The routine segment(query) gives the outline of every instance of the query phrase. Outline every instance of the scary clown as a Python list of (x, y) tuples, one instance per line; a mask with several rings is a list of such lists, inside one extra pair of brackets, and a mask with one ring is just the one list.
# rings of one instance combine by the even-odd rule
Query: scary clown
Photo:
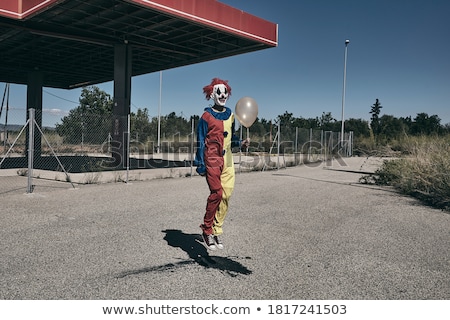
[(229, 107), (225, 106), (227, 100), (231, 93), (231, 88), (226, 80), (222, 80), (218, 78), (214, 78), (211, 83), (203, 88), (203, 92), (208, 100), (213, 99), (214, 105), (206, 108), (199, 121), (197, 129), (197, 149), (195, 161), (196, 168), (197, 173), (205, 177), (210, 191), (207, 201), (206, 210), (203, 222), (200, 226), (202, 233), (203, 243), (209, 250), (223, 249), (223, 243), (219, 237), (223, 232), (222, 227), (228, 210), (229, 202), (231, 196), (234, 188), (235, 178), (235, 174), (232, 151), (232, 147), (248, 148), (249, 143), (249, 139), (240, 141), (235, 135), (234, 122), (234, 115)]

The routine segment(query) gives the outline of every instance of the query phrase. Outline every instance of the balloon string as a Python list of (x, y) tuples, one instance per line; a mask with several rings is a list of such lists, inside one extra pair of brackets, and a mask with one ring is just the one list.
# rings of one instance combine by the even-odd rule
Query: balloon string
[[(249, 129), (247, 126), (247, 139), (249, 139)], [(249, 146), (247, 146), (246, 151), (246, 157), (248, 154)]]
[[(239, 148), (239, 173), (241, 173), (242, 157), (242, 148)], [(240, 141), (244, 140), (243, 139), (243, 127), (241, 123), (240, 124), (240, 130), (239, 128), (240, 134)]]

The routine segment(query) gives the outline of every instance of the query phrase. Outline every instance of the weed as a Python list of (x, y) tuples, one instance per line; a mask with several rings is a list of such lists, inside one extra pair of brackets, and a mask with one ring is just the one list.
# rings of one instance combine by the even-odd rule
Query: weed
[(99, 183), (101, 177), (101, 173), (99, 172), (89, 172), (84, 174), (84, 180), (86, 184), (94, 184)]
[(385, 161), (372, 178), (374, 183), (381, 185), (390, 185), (401, 191), (402, 193), (413, 196), (435, 207), (450, 210), (450, 136), (444, 137), (417, 137), (405, 139), (402, 149), (403, 156), (397, 159)]

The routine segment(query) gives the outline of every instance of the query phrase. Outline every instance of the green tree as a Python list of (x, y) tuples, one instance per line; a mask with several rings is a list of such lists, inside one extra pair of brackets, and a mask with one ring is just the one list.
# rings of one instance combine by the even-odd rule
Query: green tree
[(353, 131), (354, 136), (357, 137), (369, 137), (370, 135), (369, 125), (368, 121), (361, 119), (357, 119), (351, 118), (345, 121), (345, 127), (347, 131)]
[(411, 116), (407, 116), (409, 117), (400, 117), (400, 119), (402, 123), (404, 130), (406, 134), (409, 134), (412, 127), (413, 123)]
[(442, 126), (443, 134), (450, 134), (450, 123), (448, 123)]
[(440, 123), (441, 119), (436, 115), (428, 116), (428, 113), (419, 113), (414, 119), (411, 128), (410, 132), (414, 135), (419, 135), (423, 134), (427, 135), (434, 134), (439, 134), (442, 129)]
[(326, 112), (328, 113), (323, 112), (321, 117), (319, 118), (317, 118), (317, 122), (319, 123), (321, 130), (328, 131), (340, 131), (340, 129), (336, 130), (337, 128), (337, 124), (340, 124), (340, 122), (338, 123), (335, 118), (334, 119), (331, 113), (332, 112)]
[(131, 124), (130, 123), (131, 138), (143, 142), (147, 141), (150, 136), (151, 132), (151, 124), (149, 119), (148, 110), (147, 108), (141, 109), (139, 107), (136, 113), (131, 112), (130, 116), (130, 120)]
[(380, 130), (379, 134), (379, 138), (381, 137), (387, 142), (391, 141), (398, 138), (405, 133), (405, 126), (403, 121), (391, 115), (383, 115), (379, 120), (379, 126)]
[(285, 113), (277, 117), (277, 121), (281, 121), (281, 126), (283, 126), (292, 127), (295, 119), (293, 116), (293, 114), (288, 112), (289, 111), (285, 111)]
[[(186, 136), (191, 134), (191, 126), (192, 116), (189, 121), (182, 116), (177, 116), (175, 112), (171, 112), (170, 114), (166, 115), (161, 115), (160, 119), (161, 137), (162, 141), (167, 140), (178, 139), (175, 137), (182, 136)], [(150, 138), (157, 142), (158, 130), (158, 117), (153, 117), (150, 124)], [(195, 122), (195, 126), (197, 126), (198, 120)]]
[(315, 129), (320, 127), (320, 125), (318, 119), (319, 118), (310, 118), (306, 119), (302, 117), (298, 118), (295, 118), (294, 123), (295, 127), (306, 129)]
[(293, 135), (295, 135), (295, 124), (294, 126), (295, 119), (292, 114), (287, 111), (282, 115), (277, 116), (277, 121), (280, 122), (280, 126), (281, 136), (283, 140), (293, 140)]
[[(267, 120), (263, 119), (256, 118), (255, 122), (253, 124), (250, 128), (249, 131), (251, 136), (256, 137), (263, 137), (270, 129), (270, 123), (269, 126)], [(246, 138), (246, 128), (243, 128), (243, 138)], [(239, 128), (241, 126), (236, 125), (236, 129), (238, 129), (236, 133), (238, 135), (240, 135)]]
[(376, 137), (377, 136), (381, 133), (380, 121), (379, 117), (382, 107), (379, 101), (379, 99), (376, 99), (376, 102), (372, 105), (370, 113), (371, 115), (372, 113), (370, 125), (373, 133)]
[(109, 94), (101, 90), (97, 86), (83, 87), (79, 101), (80, 105), (76, 108), (69, 111), (69, 114), (61, 119), (62, 123), (56, 125), (56, 132), (63, 138), (65, 143), (78, 144), (82, 142), (96, 144), (101, 144), (107, 139), (108, 135), (111, 131), (112, 121), (112, 110), (113, 102)]

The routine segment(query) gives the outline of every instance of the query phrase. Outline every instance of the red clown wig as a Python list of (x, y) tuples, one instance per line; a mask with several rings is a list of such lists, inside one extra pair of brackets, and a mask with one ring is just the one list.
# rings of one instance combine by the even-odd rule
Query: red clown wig
[(231, 95), (231, 88), (228, 84), (228, 80), (223, 80), (219, 78), (213, 78), (210, 84), (204, 87), (203, 88), (203, 93), (204, 93), (207, 100), (210, 100), (212, 92), (213, 94), (214, 85), (223, 84), (227, 88), (228, 94), (229, 95)]

